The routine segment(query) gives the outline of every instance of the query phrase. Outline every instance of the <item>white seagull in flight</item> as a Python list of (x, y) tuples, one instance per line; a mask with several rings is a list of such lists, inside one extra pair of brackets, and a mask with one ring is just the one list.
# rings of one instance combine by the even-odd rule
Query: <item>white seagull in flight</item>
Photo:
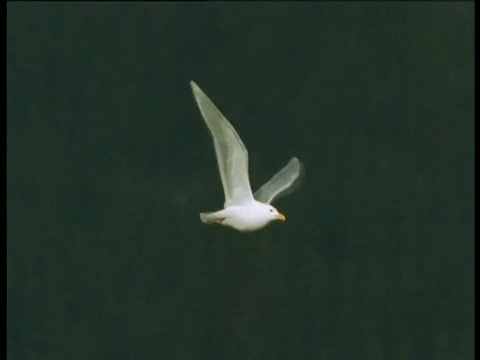
[(253, 194), (250, 185), (248, 171), (248, 153), (242, 141), (234, 128), (202, 90), (198, 86), (195, 82), (190, 81), (195, 99), (202, 115), (212, 135), (225, 197), (224, 209), (214, 212), (200, 213), (200, 217), (203, 222), (209, 224), (219, 224), (230, 227), (243, 232), (258, 230), (274, 220), (286, 221), (286, 217), (269, 204), (279, 198), (290, 193), (300, 185), (304, 173), (302, 163), (294, 156), (285, 167), (275, 174), (272, 178)]

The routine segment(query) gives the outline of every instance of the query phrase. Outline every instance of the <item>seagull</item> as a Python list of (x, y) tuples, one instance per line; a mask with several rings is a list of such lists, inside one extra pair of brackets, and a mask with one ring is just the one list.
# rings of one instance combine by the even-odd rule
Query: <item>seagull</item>
[(250, 185), (248, 169), (248, 152), (239, 136), (231, 124), (222, 114), (209, 98), (193, 80), (190, 83), (194, 96), (203, 118), (212, 135), (221, 179), (225, 197), (224, 208), (218, 211), (200, 213), (200, 218), (203, 223), (227, 226), (242, 232), (249, 232), (261, 229), (273, 220), (285, 221), (286, 217), (270, 204), (277, 199), (294, 191), (300, 184), (304, 174), (303, 165), (298, 158), (294, 157), (276, 174), (253, 194)]

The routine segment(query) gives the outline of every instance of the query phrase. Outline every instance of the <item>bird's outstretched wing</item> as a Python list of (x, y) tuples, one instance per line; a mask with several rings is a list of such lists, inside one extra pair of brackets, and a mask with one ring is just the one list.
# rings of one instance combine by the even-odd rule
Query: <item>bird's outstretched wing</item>
[(258, 201), (269, 204), (274, 201), (279, 199), (279, 198), (291, 193), (300, 186), (305, 174), (303, 164), (294, 156), (287, 164), (287, 165), (278, 172), (266, 183), (254, 193), (254, 198)]
[(253, 197), (249, 182), (248, 167), (248, 153), (242, 141), (234, 128), (202, 90), (198, 86), (195, 82), (191, 81), (190, 83), (196, 101), (203, 117), (213, 137), (216, 154), (225, 197), (225, 207), (243, 204), (253, 201)]

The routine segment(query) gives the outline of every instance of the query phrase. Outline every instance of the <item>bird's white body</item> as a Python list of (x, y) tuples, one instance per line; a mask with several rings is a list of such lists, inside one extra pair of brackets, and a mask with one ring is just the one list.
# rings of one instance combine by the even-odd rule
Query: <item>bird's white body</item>
[(219, 211), (210, 213), (201, 213), (200, 215), (202, 222), (209, 224), (219, 224), (231, 227), (243, 232), (255, 231), (267, 225), (270, 221), (277, 220), (285, 220), (285, 217), (281, 214), (272, 206), (254, 200), (250, 203), (243, 205), (233, 205)]
[(292, 158), (286, 166), (275, 175), (254, 194), (251, 190), (248, 173), (248, 153), (242, 141), (233, 127), (201, 89), (192, 80), (191, 85), (194, 96), (203, 117), (212, 135), (225, 197), (224, 210), (208, 213), (201, 213), (200, 218), (204, 223), (228, 226), (243, 232), (258, 230), (274, 220), (285, 221), (285, 216), (277, 211), (270, 203), (276, 199), (290, 192), (299, 185), (303, 172), (303, 166), (297, 158)]

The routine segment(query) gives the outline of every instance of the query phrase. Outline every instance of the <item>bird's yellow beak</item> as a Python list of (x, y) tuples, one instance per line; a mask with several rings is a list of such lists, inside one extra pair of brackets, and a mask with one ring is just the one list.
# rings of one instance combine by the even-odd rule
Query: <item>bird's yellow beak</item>
[(286, 221), (286, 217), (282, 214), (280, 212), (277, 216), (277, 219), (282, 221)]

